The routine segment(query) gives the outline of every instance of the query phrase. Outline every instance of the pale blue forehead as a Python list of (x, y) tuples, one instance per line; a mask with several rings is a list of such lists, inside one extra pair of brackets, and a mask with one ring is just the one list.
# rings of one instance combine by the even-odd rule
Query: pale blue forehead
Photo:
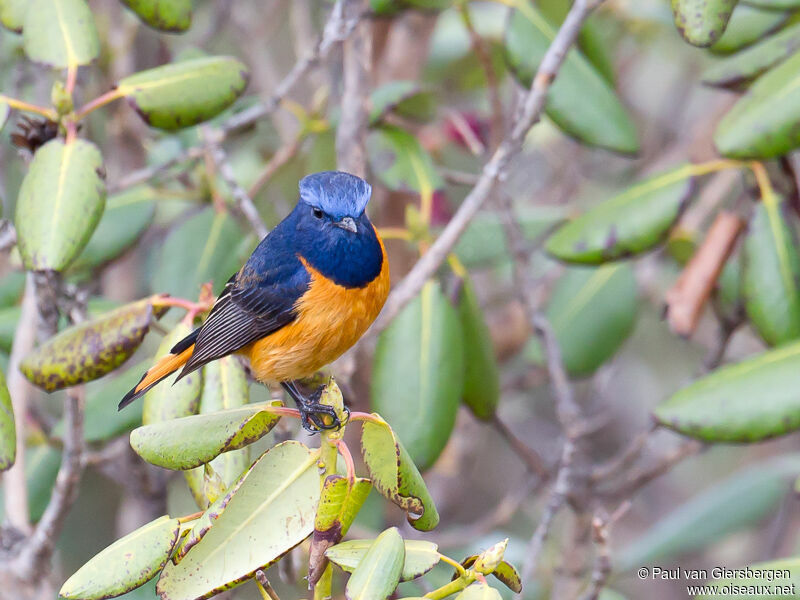
[(312, 206), (319, 208), (332, 217), (339, 218), (347, 216), (357, 218), (363, 213), (371, 195), (371, 186), (364, 180), (354, 175), (339, 171), (326, 171), (308, 175), (299, 182), (300, 197), (302, 201)]

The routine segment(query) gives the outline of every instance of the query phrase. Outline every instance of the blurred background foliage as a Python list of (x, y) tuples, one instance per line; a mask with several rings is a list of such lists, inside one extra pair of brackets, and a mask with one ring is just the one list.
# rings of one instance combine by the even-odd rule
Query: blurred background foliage
[[(707, 2), (730, 7), (695, 20), (692, 0), (638, 0), (607, 0), (587, 21), (548, 96), (544, 119), (532, 129), (496, 196), (468, 225), (447, 264), (377, 339), (368, 340), (331, 367), (354, 410), (376, 410), (393, 426), (424, 475), (442, 520), (432, 537), (450, 556), (466, 556), (508, 536), (507, 559), (521, 566), (545, 503), (530, 448), (549, 470), (558, 464), (562, 432), (551, 396), (544, 349), (530, 328), (512, 276), (521, 259), (506, 238), (507, 204), (524, 235), (534, 295), (549, 321), (588, 424), (586, 466), (596, 477), (588, 503), (557, 519), (524, 598), (569, 598), (593, 568), (589, 528), (594, 507), (632, 503), (612, 527), (610, 588), (601, 598), (683, 598), (684, 582), (641, 582), (634, 572), (639, 565), (736, 566), (798, 555), (796, 435), (800, 397), (800, 259), (795, 239), (798, 230), (800, 1)], [(25, 191), (25, 179), (41, 128), (20, 137), (25, 118), (5, 97), (63, 107), (63, 49), (48, 43), (47, 0), (34, 0), (23, 19), (19, 1), (0, 0), (0, 182), (3, 216), (15, 224), (19, 243), (0, 262), (0, 362), (5, 373), (19, 323), (26, 268), (61, 270), (66, 290), (84, 299), (91, 317), (145, 296), (166, 293), (194, 301), (207, 281), (217, 293), (259, 241), (236, 202), (243, 189), (268, 227), (274, 226), (296, 202), (298, 180), (307, 173), (337, 167), (335, 136), (342, 114), (341, 49), (301, 80), (270, 117), (228, 130), (231, 121), (269, 98), (293, 64), (312, 50), (332, 5), (310, 0), (201, 0), (171, 3), (172, 14), (149, 14), (146, 2), (118, 2), (73, 0), (96, 25), (96, 39), (86, 32), (76, 85), (73, 104), (81, 107), (108, 92), (124, 98), (86, 114), (76, 135), (93, 143), (103, 158), (87, 157), (74, 200), (51, 223), (85, 238), (38, 255), (23, 245), (47, 246), (55, 233), (42, 225), (47, 205), (26, 217), (22, 197), (52, 198), (52, 190)], [(370, 217), (384, 231), (395, 283), (401, 279), (459, 206), (501, 136), (570, 4), (567, 0), (476, 2), (371, 0), (369, 21), (373, 47), (366, 149), (373, 194)], [(128, 433), (142, 423), (139, 405), (117, 413), (116, 405), (181, 317), (175, 309), (154, 324), (133, 355), (113, 374), (87, 385), (85, 436), (88, 468), (57, 544), (52, 589), (106, 545), (163, 513), (184, 514), (197, 510), (184, 478), (146, 465), (128, 448)], [(61, 459), (63, 390), (49, 394), (31, 391), (25, 423), (25, 471), (31, 520), (38, 520), (47, 505)], [(180, 69), (203, 64), (193, 85), (148, 95), (136, 89), (137, 73), (169, 63)], [(372, 537), (404, 516), (372, 493), (351, 529), (354, 537)], [(282, 598), (304, 595), (302, 546), (270, 578)], [(282, 422), (250, 454), (301, 432)], [(712, 226), (724, 212), (736, 221), (721, 250)], [(250, 72), (214, 71), (213, 56), (234, 56)], [(643, 438), (632, 465), (602, 467)], [(170, 109), (195, 95), (215, 110)], [(52, 167), (37, 163), (39, 186), (54, 184)], [(250, 383), (250, 402), (269, 400), (266, 387)], [(679, 279), (699, 266), (711, 266), (699, 283)], [(420, 595), (429, 589), (412, 582), (401, 585), (401, 596)], [(154, 599), (152, 582), (124, 597)], [(440, 586), (450, 575), (434, 570), (425, 585)], [(249, 585), (228, 593), (233, 598), (256, 598)], [(664, 464), (663, 472), (644, 481), (650, 466)], [(670, 428), (703, 441), (692, 446)], [(694, 311), (687, 325), (679, 320), (682, 310)], [(403, 536), (421, 537), (405, 525)]]

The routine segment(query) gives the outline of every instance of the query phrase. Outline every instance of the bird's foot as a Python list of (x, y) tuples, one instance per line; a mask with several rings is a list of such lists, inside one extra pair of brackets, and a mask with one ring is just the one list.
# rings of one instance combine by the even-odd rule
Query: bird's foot
[[(323, 430), (338, 430), (343, 424), (338, 417), (333, 407), (322, 403), (319, 401), (325, 385), (319, 387), (308, 397), (299, 395), (295, 399), (300, 413), (301, 423), (304, 429), (312, 433), (316, 433)], [(347, 416), (349, 418), (349, 409), (345, 408)]]

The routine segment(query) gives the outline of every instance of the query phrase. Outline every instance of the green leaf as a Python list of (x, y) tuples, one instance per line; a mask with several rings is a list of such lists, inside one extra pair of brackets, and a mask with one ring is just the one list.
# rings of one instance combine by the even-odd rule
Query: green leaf
[(560, 227), (547, 241), (546, 248), (549, 253), (559, 259), (575, 263), (598, 264), (623, 258), (644, 252), (665, 241), (670, 229), (680, 216), (693, 190), (692, 165), (685, 165), (651, 177), (635, 185), (624, 192), (591, 208), (584, 214)]
[(361, 444), (364, 460), (375, 487), (382, 495), (406, 511), (409, 523), (418, 530), (429, 531), (439, 523), (439, 515), (425, 483), (416, 466), (390, 426), (379, 415), (373, 415), (372, 419), (363, 423)]
[(109, 197), (102, 217), (84, 249), (70, 267), (74, 271), (94, 269), (110, 262), (121, 256), (126, 250), (133, 246), (152, 221), (155, 211), (156, 191), (149, 187), (139, 186)]
[(2, 131), (7, 121), (10, 114), (10, 107), (6, 101), (0, 100), (0, 131)]
[[(571, 376), (588, 376), (613, 356), (629, 336), (635, 324), (637, 308), (636, 283), (631, 265), (624, 263), (616, 263), (597, 268), (569, 267), (558, 281), (549, 300), (546, 313), (559, 343), (565, 368)], [(534, 340), (526, 351), (530, 359), (539, 364), (544, 360), (538, 340)]]
[(800, 337), (800, 290), (797, 285), (800, 280), (800, 257), (789, 219), (790, 209), (784, 199), (774, 194), (764, 197), (755, 208), (749, 224), (743, 248), (743, 288), (746, 308), (749, 319), (763, 339), (770, 345), (778, 345)]
[[(202, 387), (202, 371), (195, 371), (178, 381), (179, 371), (176, 371), (144, 394), (142, 410), (142, 421), (145, 426), (171, 421), (162, 427), (167, 428), (172, 426), (171, 420), (196, 414), (199, 408), (199, 404)], [(172, 347), (187, 336), (193, 329), (182, 320), (164, 338), (159, 346), (154, 358), (154, 362), (170, 353)], [(134, 434), (142, 429), (135, 430), (132, 434), (131, 440)]]
[(404, 561), (405, 549), (403, 540), (396, 528), (392, 527), (384, 531), (374, 540), (349, 579), (345, 589), (345, 595), (348, 600), (385, 600), (393, 593), (399, 582)]
[(800, 343), (792, 343), (745, 360), (739, 363), (721, 368), (680, 390), (657, 408), (654, 413), (658, 422), (685, 435), (710, 442), (754, 442), (792, 432), (800, 427)]
[(175, 32), (182, 32), (190, 29), (192, 16), (192, 0), (121, 0), (127, 6), (139, 17), (141, 21), (160, 31)]
[(710, 49), (715, 53), (729, 53), (734, 52), (751, 44), (762, 38), (770, 32), (778, 28), (788, 18), (788, 14), (779, 11), (758, 9), (741, 3), (733, 13), (725, 33)]
[(295, 441), (289, 441), (278, 445), (264, 453), (256, 462), (222, 513), (211, 528), (177, 565), (167, 564), (157, 585), (157, 590), (163, 600), (191, 600), (205, 598), (236, 585), (253, 576), (256, 570), (265, 569), (286, 552), (306, 538), (313, 530), (314, 515), (320, 495), (320, 484), (317, 469), (318, 453)]
[(391, 190), (400, 191), (412, 191), (420, 194), (431, 193), (444, 187), (444, 183), (435, 168), (432, 158), (422, 146), (415, 136), (400, 128), (389, 125), (383, 125), (374, 129), (367, 138), (368, 159), (373, 173)]
[(696, 46), (709, 46), (721, 38), (727, 26), (738, 0), (672, 0), (672, 9), (677, 29), (687, 42)]
[(29, 511), (33, 522), (38, 521), (42, 516), (49, 502), (61, 463), (61, 451), (46, 445), (39, 445), (32, 448), (28, 448), (25, 455), (25, 471), (28, 494)]
[(175, 470), (188, 470), (209, 462), (222, 453), (242, 448), (256, 441), (265, 435), (278, 423), (279, 417), (264, 409), (268, 406), (281, 406), (278, 401), (268, 404), (255, 404), (207, 414), (194, 415), (144, 426), (131, 432), (130, 443), (134, 450), (143, 458), (152, 464)]
[[(715, 593), (704, 594), (693, 596), (698, 600), (723, 597), (729, 600), (779, 600), (787, 597), (796, 596), (797, 590), (800, 586), (800, 557), (791, 557), (752, 565), (745, 567), (719, 567), (712, 570), (712, 580), (706, 582), (707, 588), (716, 588)], [(741, 593), (725, 593), (726, 590), (740, 589)]]
[(154, 319), (160, 317), (166, 310), (161, 308), (153, 309), (150, 297), (121, 307), (95, 319), (70, 327), (53, 337), (24, 357), (20, 364), (20, 369), (31, 382), (43, 389), (50, 392), (97, 379), (120, 366), (133, 354), (142, 342)]
[(63, 270), (85, 247), (103, 213), (105, 202), (105, 185), (102, 178), (102, 156), (95, 145), (79, 138), (67, 145), (58, 138), (47, 143), (36, 152), (20, 189), (15, 218), (19, 250), (26, 270)]
[(180, 524), (178, 519), (171, 519), (167, 516), (162, 516), (120, 539), (91, 559), (65, 582), (59, 593), (59, 597), (70, 600), (100, 600), (117, 596), (139, 587), (157, 575), (167, 562), (171, 551), (178, 539)]
[(30, 0), (0, 0), (0, 24), (6, 28), (17, 33), (22, 33), (25, 17)]
[(708, 69), (704, 73), (702, 79), (708, 85), (727, 87), (735, 87), (753, 80), (772, 67), (787, 59), (800, 48), (800, 24), (795, 24), (761, 41), (742, 51), (717, 61)]
[[(589, 145), (597, 146), (626, 154), (638, 153), (639, 147), (635, 126), (612, 88), (606, 80), (577, 49), (572, 49), (568, 53), (557, 78), (549, 90), (545, 112), (564, 132)], [(557, 30), (526, 0), (515, 0), (516, 8), (509, 19), (505, 37), (506, 60), (518, 80), (526, 87), (530, 86), (540, 62), (555, 36)]]
[(10, 396), (6, 384), (5, 377), (0, 370), (0, 472), (7, 470), (14, 464), (16, 457), (16, 436), (15, 419)]
[(424, 121), (432, 117), (433, 109), (433, 99), (431, 94), (423, 90), (417, 82), (408, 80), (398, 80), (388, 82), (378, 87), (371, 94), (369, 100), (370, 104), (369, 125), (375, 125), (391, 112), (395, 112), (399, 115)]
[(469, 586), (456, 597), (456, 600), (502, 600), (502, 597), (497, 590), (484, 583), (475, 582)]
[(231, 57), (220, 56), (191, 59), (143, 71), (120, 80), (116, 90), (124, 96), (145, 122), (154, 127), (171, 131), (194, 125), (212, 118), (230, 106), (243, 92), (249, 79), (249, 71), (240, 61)]
[[(404, 540), (405, 555), (399, 581), (408, 581), (418, 578), (431, 570), (440, 560), (437, 543), (421, 540)], [(327, 558), (346, 572), (351, 573), (357, 568), (373, 542), (370, 538), (344, 541), (328, 549), (326, 553)]]
[(796, 127), (800, 119), (800, 57), (800, 53), (796, 53), (788, 59), (761, 76), (723, 118), (718, 124), (714, 137), (715, 144), (720, 153), (730, 158), (752, 158), (761, 159), (778, 157), (800, 146), (800, 128)]
[(444, 448), (451, 434), (463, 390), (464, 369), (463, 337), (458, 314), (435, 281), (428, 281), (418, 296), (408, 305), (379, 337), (375, 351), (371, 389), (371, 407), (390, 423), (397, 434), (408, 446), (414, 462), (423, 470), (431, 466)]
[(0, 307), (11, 307), (16, 305), (21, 299), (25, 287), (26, 277), (26, 273), (19, 271), (8, 271), (0, 280)]
[[(508, 562), (503, 560), (495, 567), (491, 574), (500, 581), (507, 587), (514, 592), (518, 594), (522, 592), (522, 585), (521, 578), (516, 569)], [(467, 569), (474, 565), (479, 556), (478, 554), (469, 556), (460, 563)], [(453, 576), (453, 580), (459, 577), (457, 572)]]
[(464, 359), (464, 380), (463, 401), (478, 418), (490, 421), (496, 410), (500, 396), (500, 387), (499, 372), (488, 327), (485, 319), (471, 279), (467, 273), (462, 281), (462, 288), (458, 307), (463, 335)]
[(622, 572), (645, 565), (666, 561), (675, 556), (695, 552), (720, 541), (730, 534), (756, 524), (775, 511), (777, 506), (791, 488), (791, 482), (800, 468), (800, 455), (793, 454), (774, 458), (741, 470), (721, 481), (715, 483), (676, 508), (657, 522), (623, 551), (619, 557), (618, 568)]
[[(203, 389), (200, 404), (200, 414), (207, 414), (241, 407), (249, 403), (249, 387), (245, 370), (236, 356), (230, 355), (212, 362), (203, 367)], [(244, 448), (223, 453), (210, 461), (211, 468), (220, 476), (223, 485), (227, 488), (231, 486), (250, 464), (250, 448)], [(198, 467), (192, 472), (203, 482), (204, 467)], [(203, 506), (208, 502), (197, 502)], [(193, 494), (198, 498), (193, 489)]]
[(761, 8), (773, 10), (800, 8), (800, 0), (744, 0), (745, 4)]
[(23, 40), (25, 53), (31, 60), (45, 64), (55, 68), (65, 68), (88, 64), (99, 56), (100, 44), (92, 13), (86, 0), (30, 0), (29, 7), (25, 14), (23, 29)]
[(237, 271), (254, 247), (254, 238), (244, 234), (229, 213), (218, 213), (209, 207), (178, 223), (169, 234), (159, 251), (152, 285), (153, 289), (182, 297), (196, 297), (203, 283), (213, 280), (215, 291), (220, 291), (229, 277)]
[(321, 496), (315, 519), (315, 526), (310, 548), (309, 569), (309, 582), (317, 582), (322, 575), (327, 562), (325, 555), (326, 550), (341, 540), (348, 530), (372, 489), (372, 485), (369, 479), (357, 478), (353, 481), (339, 475), (331, 475), (326, 478), (322, 488)]

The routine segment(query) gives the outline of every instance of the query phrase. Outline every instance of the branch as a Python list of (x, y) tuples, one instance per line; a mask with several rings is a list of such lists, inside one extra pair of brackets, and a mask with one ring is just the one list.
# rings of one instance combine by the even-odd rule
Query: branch
[(374, 336), (383, 331), (394, 318), (419, 292), (424, 284), (436, 271), (453, 248), (471, 220), (486, 201), (497, 182), (505, 178), (510, 161), (520, 153), (525, 136), (530, 128), (538, 121), (544, 108), (549, 88), (559, 71), (568, 51), (574, 42), (586, 17), (603, 0), (576, 0), (565, 20), (544, 56), (534, 80), (510, 131), (484, 167), (477, 183), (467, 196), (452, 219), (429, 249), (391, 293), (382, 312), (371, 329), (370, 336)]

